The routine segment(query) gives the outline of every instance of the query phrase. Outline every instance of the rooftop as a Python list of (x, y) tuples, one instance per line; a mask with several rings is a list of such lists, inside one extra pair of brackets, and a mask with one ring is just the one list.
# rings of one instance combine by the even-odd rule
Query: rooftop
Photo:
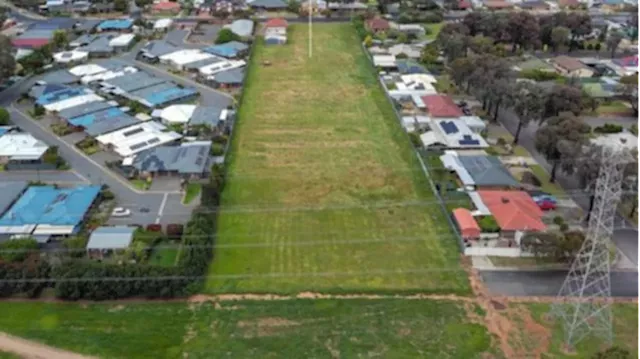
[(166, 80), (159, 77), (156, 77), (146, 72), (142, 71), (139, 71), (132, 74), (126, 76), (122, 76), (116, 77), (103, 82), (124, 92), (131, 92), (153, 86), (159, 84), (167, 82)]
[(141, 152), (176, 140), (183, 136), (174, 132), (164, 132), (168, 129), (163, 125), (152, 121), (147, 121), (132, 126), (126, 127), (110, 133), (99, 136), (95, 139), (104, 145), (108, 145), (112, 147), (114, 151), (123, 157), (128, 157)]
[(520, 183), (514, 178), (497, 157), (484, 155), (461, 155), (456, 157), (462, 167), (469, 175), (473, 181), (473, 184), (480, 186), (493, 186), (516, 187), (520, 187)]
[(287, 3), (281, 0), (254, 0), (252, 1), (247, 3), (248, 6), (253, 7), (272, 9), (283, 9), (287, 7)]
[(49, 147), (43, 142), (28, 133), (16, 132), (9, 132), (11, 133), (6, 133), (0, 136), (0, 157), (6, 157), (12, 160), (18, 161), (23, 160), (37, 160), (41, 158)]
[(94, 101), (65, 109), (59, 112), (58, 116), (64, 119), (69, 120), (69, 119), (97, 112), (110, 108), (118, 106), (112, 102), (108, 101)]
[(487, 143), (482, 136), (470, 129), (463, 120), (456, 119), (440, 120), (432, 120), (430, 126), (431, 130), (420, 135), (421, 140), (425, 146), (441, 147), (453, 149), (475, 149), (488, 147)]
[(125, 113), (120, 109), (116, 107), (112, 107), (98, 112), (88, 114), (70, 119), (68, 122), (75, 126), (83, 127), (88, 135), (92, 136), (96, 136), (115, 131), (121, 128), (133, 125), (139, 122), (137, 119)]
[(428, 113), (431, 117), (452, 118), (456, 118), (462, 116), (463, 114), (459, 107), (455, 104), (452, 98), (446, 95), (434, 94), (436, 95), (431, 95), (423, 96), (422, 99), (426, 107)]
[(481, 230), (479, 226), (468, 209), (462, 208), (457, 208), (452, 211), (453, 216), (456, 221), (461, 232), (462, 238), (476, 238), (480, 237)]
[(254, 24), (252, 20), (243, 19), (239, 19), (232, 22), (230, 26), (231, 31), (239, 36), (244, 37), (250, 36), (253, 34)]
[(132, 241), (135, 230), (135, 227), (130, 227), (119, 226), (115, 227), (98, 227), (91, 233), (86, 249), (123, 249), (128, 248)]
[(236, 68), (230, 70), (219, 72), (214, 75), (214, 81), (220, 84), (241, 84), (244, 78), (244, 69), (240, 68)]
[(156, 57), (162, 56), (167, 54), (181, 50), (180, 48), (172, 44), (162, 40), (152, 40), (143, 47), (141, 51), (151, 56)]
[(157, 147), (136, 155), (132, 162), (131, 166), (143, 172), (169, 171), (184, 174), (197, 174), (207, 172), (209, 161), (211, 145), (211, 141), (199, 141), (195, 142), (186, 142), (179, 146), (165, 146)]
[(28, 183), (25, 181), (18, 181), (14, 182), (0, 182), (0, 191), (3, 195), (0, 198), (0, 215), (4, 214), (5, 212), (24, 191), (28, 187)]
[[(66, 226), (75, 227), (81, 222), (85, 214), (100, 192), (100, 186), (79, 186), (71, 188), (56, 188), (52, 186), (31, 186), (0, 219), (0, 232), (9, 233), (13, 232), (13, 227), (40, 225), (57, 226)], [(66, 234), (72, 233), (75, 228), (70, 228)]]
[(575, 58), (567, 56), (559, 56), (552, 59), (553, 62), (557, 65), (568, 71), (573, 71), (581, 69), (588, 69), (588, 67), (579, 60)]
[(271, 28), (288, 27), (288, 23), (285, 19), (281, 18), (273, 18), (269, 20), (264, 24), (265, 29), (266, 28)]
[(96, 28), (101, 31), (108, 30), (123, 30), (131, 28), (133, 25), (133, 20), (129, 19), (111, 19), (101, 22)]
[(486, 206), (488, 207), (502, 231), (542, 231), (546, 229), (546, 225), (542, 221), (543, 214), (536, 203), (532, 199), (529, 194), (523, 191), (481, 190), (477, 192)]
[(237, 41), (232, 41), (227, 43), (208, 47), (202, 49), (202, 51), (215, 55), (230, 58), (237, 57), (239, 53), (248, 49), (248, 45)]
[(193, 97), (198, 95), (198, 92), (194, 89), (181, 87), (171, 82), (164, 82), (132, 92), (128, 95), (149, 107), (161, 106), (177, 100)]

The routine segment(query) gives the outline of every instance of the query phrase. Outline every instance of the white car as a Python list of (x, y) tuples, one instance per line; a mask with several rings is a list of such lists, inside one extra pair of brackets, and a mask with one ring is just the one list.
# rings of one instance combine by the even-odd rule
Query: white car
[(113, 210), (112, 215), (114, 217), (126, 217), (131, 215), (131, 211), (128, 209), (126, 209), (121, 207), (117, 207)]

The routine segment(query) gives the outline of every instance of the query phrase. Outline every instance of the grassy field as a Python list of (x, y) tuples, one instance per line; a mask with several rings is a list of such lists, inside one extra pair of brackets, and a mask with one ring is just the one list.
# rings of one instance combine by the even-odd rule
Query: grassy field
[(289, 28), (289, 43), (284, 46), (268, 46), (258, 43), (254, 50), (233, 141), (228, 181), (222, 196), (223, 211), (219, 217), (216, 252), (207, 287), (209, 292), (294, 292), (308, 290), (333, 291), (383, 291), (390, 290), (456, 292), (468, 292), (469, 285), (465, 274), (460, 268), (456, 242), (420, 168), (406, 135), (401, 129), (385, 96), (378, 84), (353, 28), (346, 24), (322, 24), (313, 26), (313, 58), (308, 57), (307, 26), (295, 24)]
[(450, 302), (391, 300), (299, 300), (295, 301), (251, 301), (196, 304), (133, 304), (115, 305), (93, 304), (89, 305), (40, 303), (3, 303), (4, 315), (0, 317), (0, 330), (77, 352), (98, 355), (102, 358), (276, 358), (318, 358), (372, 356), (391, 358), (437, 358), (447, 352), (447, 358), (471, 359), (480, 358), (482, 353), (491, 351), (491, 337), (483, 325), (471, 323), (461, 305)]
[(201, 191), (201, 184), (195, 183), (189, 183), (186, 188), (185, 194), (183, 200), (183, 204), (187, 204), (191, 203), (194, 199), (198, 197)]

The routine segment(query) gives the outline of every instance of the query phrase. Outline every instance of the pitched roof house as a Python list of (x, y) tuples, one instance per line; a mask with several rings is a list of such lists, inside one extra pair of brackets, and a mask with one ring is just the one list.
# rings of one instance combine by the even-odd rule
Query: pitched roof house
[(554, 67), (560, 74), (564, 76), (577, 77), (592, 77), (594, 73), (592, 69), (583, 63), (578, 59), (563, 55), (551, 59), (551, 63)]
[(462, 116), (463, 114), (459, 107), (455, 104), (452, 98), (446, 95), (436, 94), (438, 95), (431, 95), (423, 96), (422, 99), (424, 103), (428, 113), (432, 118), (456, 118)]
[(457, 208), (452, 211), (453, 216), (455, 220), (459, 227), (461, 236), (466, 239), (472, 239), (480, 237), (481, 230), (479, 226), (468, 209), (462, 208)]
[(502, 231), (544, 231), (546, 227), (542, 220), (543, 213), (527, 192), (521, 191), (481, 190), (477, 191), (483, 202), (489, 209)]
[(365, 26), (368, 30), (374, 32), (374, 33), (386, 31), (390, 29), (390, 24), (387, 20), (380, 18), (373, 18), (366, 21)]

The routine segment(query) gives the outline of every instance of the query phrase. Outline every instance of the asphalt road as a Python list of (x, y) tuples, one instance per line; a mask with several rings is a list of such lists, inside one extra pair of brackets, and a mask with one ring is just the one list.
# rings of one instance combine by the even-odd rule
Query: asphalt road
[[(481, 271), (480, 274), (486, 287), (491, 293), (499, 295), (516, 296), (553, 296), (557, 295), (561, 288), (568, 271)], [(612, 296), (617, 297), (638, 297), (638, 276), (637, 272), (611, 272), (611, 286)]]
[(5, 171), (0, 173), (0, 182), (19, 181), (40, 181), (48, 183), (69, 184), (85, 184), (89, 183), (87, 180), (73, 171)]

